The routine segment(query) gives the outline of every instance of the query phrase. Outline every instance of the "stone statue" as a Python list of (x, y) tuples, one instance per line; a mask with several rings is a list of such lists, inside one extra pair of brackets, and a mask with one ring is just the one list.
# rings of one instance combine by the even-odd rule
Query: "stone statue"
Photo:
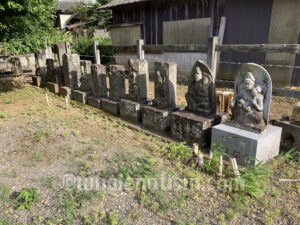
[(177, 64), (173, 62), (155, 62), (155, 98), (153, 101), (153, 106), (160, 109), (164, 109), (174, 107), (176, 106), (176, 96), (177, 74)]
[(262, 67), (255, 64), (250, 63), (248, 64), (244, 64), (240, 69), (237, 76), (235, 84), (235, 91), (234, 100), (229, 104), (232, 109), (232, 118), (231, 122), (237, 126), (255, 131), (262, 132), (265, 128), (268, 122), (272, 85), (270, 76), (266, 70)]
[(185, 96), (186, 97), (187, 105), (186, 110), (191, 111), (197, 114), (202, 114), (206, 115), (211, 114), (215, 114), (216, 112), (215, 86), (211, 71), (205, 63), (201, 61), (197, 61), (194, 66), (189, 80), (188, 91)]
[(149, 80), (148, 63), (146, 60), (134, 59), (129, 59), (128, 64), (129, 84), (129, 91), (128, 98), (133, 101), (142, 101), (147, 100), (148, 96), (149, 86)]

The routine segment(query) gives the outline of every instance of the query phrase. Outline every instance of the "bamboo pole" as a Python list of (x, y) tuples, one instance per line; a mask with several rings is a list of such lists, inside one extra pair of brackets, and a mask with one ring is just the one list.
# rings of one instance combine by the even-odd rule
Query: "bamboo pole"
[(233, 170), (234, 175), (238, 177), (240, 177), (240, 175), (238, 167), (236, 160), (236, 158), (230, 158), (229, 161), (230, 159), (230, 163)]

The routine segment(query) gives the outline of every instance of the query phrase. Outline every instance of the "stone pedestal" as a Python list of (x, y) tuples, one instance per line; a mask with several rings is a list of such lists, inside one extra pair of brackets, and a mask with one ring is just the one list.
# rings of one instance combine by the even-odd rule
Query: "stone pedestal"
[(290, 121), (279, 121), (275, 120), (270, 122), (274, 125), (282, 128), (281, 145), (280, 143), (281, 150), (282, 150), (286, 152), (292, 149), (293, 148), (295, 148), (296, 151), (300, 151), (300, 125), (291, 123)]
[(32, 79), (33, 85), (39, 87), (41, 86), (41, 77), (37, 76), (33, 76)]
[(120, 114), (122, 119), (130, 122), (137, 123), (141, 123), (142, 119), (142, 111), (141, 113), (142, 106), (144, 106), (151, 105), (151, 101), (135, 102), (130, 100), (122, 99), (120, 102)]
[(244, 130), (234, 127), (223, 124), (212, 127), (212, 140), (211, 138), (213, 152), (217, 147), (222, 147), (225, 153), (231, 156), (236, 158), (238, 164), (243, 166), (252, 165), (257, 165), (259, 161), (265, 162), (279, 154), (280, 143), (282, 128), (270, 125), (267, 126), (265, 131), (261, 134), (256, 133)]
[(87, 100), (87, 97), (90, 96), (90, 93), (81, 91), (79, 90), (73, 90), (72, 92), (72, 96), (73, 100), (77, 101), (83, 104), (86, 104)]
[(101, 109), (102, 107), (102, 99), (98, 97), (94, 96), (89, 96), (87, 99), (87, 104), (96, 108)]
[(47, 82), (46, 84), (46, 88), (52, 93), (57, 94), (59, 93), (59, 87), (57, 83)]
[(210, 145), (211, 135), (211, 127), (218, 124), (222, 122), (222, 116), (218, 115), (214, 115), (207, 117), (200, 116), (190, 112), (186, 111), (179, 111), (171, 114), (171, 131), (172, 137), (181, 141), (185, 141), (188, 144), (198, 143), (200, 147), (207, 147)]
[(154, 107), (150, 106), (143, 106), (142, 109), (142, 124), (144, 128), (161, 132), (167, 132), (170, 130), (171, 122), (171, 114), (174, 112), (179, 110), (179, 108), (175, 107), (164, 109), (158, 109)]
[(110, 99), (104, 98), (103, 98), (101, 102), (102, 102), (102, 109), (107, 112), (113, 115), (118, 116), (120, 113), (120, 105), (119, 101), (115, 101)]
[(65, 87), (60, 87), (59, 90), (59, 94), (64, 97), (68, 97), (70, 100), (71, 98), (72, 91), (71, 88), (64, 86)]

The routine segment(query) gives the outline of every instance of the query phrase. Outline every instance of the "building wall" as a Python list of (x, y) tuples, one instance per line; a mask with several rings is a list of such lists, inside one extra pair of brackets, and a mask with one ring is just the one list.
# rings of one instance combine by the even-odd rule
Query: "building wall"
[[(272, 0), (226, 0), (224, 15), (226, 18), (226, 25), (223, 43), (226, 44), (253, 44), (268, 43), (269, 29), (271, 21), (272, 5)], [(230, 80), (235, 80), (236, 73), (241, 65), (237, 64), (226, 63), (226, 62), (241, 63), (246, 63), (251, 62), (260, 64), (264, 64), (265, 60), (265, 53), (243, 53), (227, 52), (225, 53), (221, 53), (219, 69), (217, 75), (217, 79)]]
[(210, 33), (211, 25), (211, 18), (202, 18), (198, 19), (193, 19), (173, 21), (164, 22), (163, 25), (163, 44), (169, 45), (174, 44), (207, 44), (208, 40), (208, 37)]
[(111, 28), (110, 33), (112, 38), (112, 42), (113, 46), (125, 46), (136, 45), (136, 41), (142, 37), (141, 34), (141, 29), (140, 25), (133, 25), (135, 26), (117, 27)]
[[(153, 54), (155, 53), (149, 53), (145, 54), (145, 58), (149, 63), (149, 70), (150, 74), (153, 74), (154, 70), (154, 62), (157, 61), (173, 61), (177, 63), (178, 82), (181, 83), (187, 83), (189, 77), (191, 73), (194, 63), (198, 60), (202, 60), (206, 62), (207, 58), (207, 54), (205, 53), (174, 53), (168, 52), (170, 53), (164, 52), (166, 53)], [(136, 54), (118, 53), (120, 54), (116, 54), (116, 63), (119, 64), (123, 65), (128, 66), (128, 59), (131, 58), (136, 58), (137, 56)]]
[[(269, 35), (268, 42), (270, 44), (279, 44), (283, 43), (288, 44), (293, 44), (298, 43), (299, 34), (300, 28), (300, 22), (299, 18), (300, 12), (300, 0), (273, 0), (273, 4), (271, 22)], [(275, 54), (268, 53), (266, 56), (265, 64), (289, 66), (291, 67), (265, 67), (271, 75), (274, 86), (287, 86), (291, 85), (292, 79), (293, 68), (295, 61), (296, 54), (281, 53)], [(296, 75), (295, 79), (299, 79)], [(299, 77), (299, 71), (298, 74)]]
[(68, 24), (66, 24), (68, 20), (72, 17), (72, 14), (60, 14), (59, 16), (60, 20), (59, 18), (60, 23), (59, 26), (60, 24), (60, 29), (62, 29), (66, 28), (66, 25)]

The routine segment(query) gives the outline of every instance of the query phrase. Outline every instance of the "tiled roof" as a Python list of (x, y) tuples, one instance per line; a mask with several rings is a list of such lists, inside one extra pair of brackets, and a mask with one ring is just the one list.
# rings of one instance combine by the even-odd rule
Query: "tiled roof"
[(152, 0), (117, 0), (113, 1), (99, 8), (100, 9), (104, 9), (111, 8), (117, 6), (129, 4), (134, 3), (143, 2), (150, 1)]
[(80, 2), (96, 2), (93, 0), (58, 0), (58, 5), (57, 10), (67, 10), (69, 9), (71, 5), (76, 5)]

